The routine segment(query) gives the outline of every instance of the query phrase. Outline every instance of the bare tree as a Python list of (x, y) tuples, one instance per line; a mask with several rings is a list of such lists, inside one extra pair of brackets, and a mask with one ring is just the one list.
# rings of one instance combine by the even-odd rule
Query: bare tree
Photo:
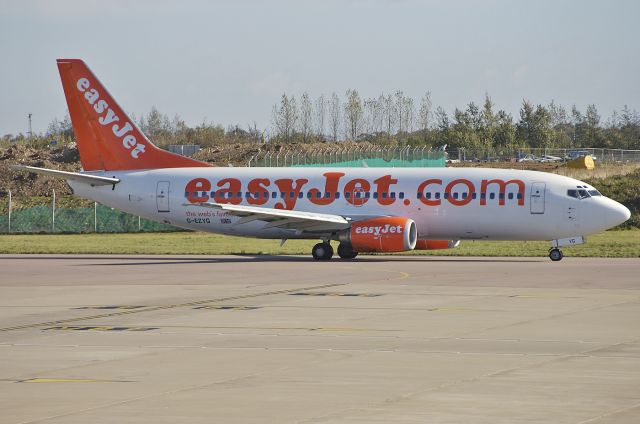
[(386, 95), (382, 94), (380, 98), (382, 103), (382, 107), (384, 128), (388, 136), (391, 136), (394, 128), (396, 117), (396, 110), (392, 95), (390, 94)]
[(296, 124), (298, 117), (297, 105), (294, 97), (288, 98), (285, 92), (281, 98), (280, 105), (274, 105), (272, 112), (272, 120), (276, 130), (276, 135), (285, 139), (285, 141), (290, 141), (294, 133)]
[(432, 111), (432, 107), (431, 94), (428, 90), (421, 99), (421, 102), (419, 112), (419, 126), (425, 140), (428, 132)]
[(369, 134), (374, 134), (382, 130), (382, 110), (380, 101), (374, 98), (365, 100), (364, 105), (364, 125), (365, 131)]
[(308, 93), (304, 93), (301, 97), (300, 102), (300, 123), (299, 127), (303, 138), (303, 142), (307, 142), (312, 133), (313, 121), (313, 106)]
[(346, 93), (347, 100), (344, 106), (345, 118), (345, 123), (347, 135), (350, 139), (355, 141), (357, 139), (362, 127), (363, 117), (363, 107), (362, 102), (358, 93), (356, 90), (348, 89)]
[(395, 94), (395, 111), (397, 115), (398, 134), (403, 133), (401, 132), (406, 131), (406, 127), (404, 126), (405, 122), (405, 98), (404, 93), (399, 89)]
[(409, 97), (405, 97), (403, 103), (403, 122), (404, 120), (403, 127), (406, 132), (412, 132), (413, 130), (415, 119), (415, 109), (414, 100)]
[(330, 128), (332, 136), (333, 141), (338, 141), (338, 134), (340, 127), (341, 113), (340, 100), (336, 94), (333, 92), (330, 101), (329, 109), (330, 117)]
[(325, 138), (326, 102), (324, 95), (325, 94), (321, 94), (317, 99), (315, 103), (316, 103), (315, 107), (316, 117), (316, 135), (320, 140), (324, 140)]

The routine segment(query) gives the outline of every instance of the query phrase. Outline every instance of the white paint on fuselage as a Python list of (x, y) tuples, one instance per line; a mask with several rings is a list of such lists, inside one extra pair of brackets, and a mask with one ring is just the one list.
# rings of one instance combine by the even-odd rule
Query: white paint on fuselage
[[(580, 181), (554, 174), (531, 171), (479, 168), (176, 168), (139, 171), (116, 171), (91, 174), (120, 178), (121, 182), (114, 186), (91, 187), (83, 183), (70, 182), (75, 194), (136, 215), (188, 229), (262, 238), (318, 238), (317, 236), (273, 228), (265, 229), (263, 220), (235, 225), (236, 217), (227, 216), (224, 212), (186, 204), (185, 187), (193, 178), (204, 178), (211, 182), (213, 192), (218, 189), (217, 182), (225, 178), (235, 178), (242, 182), (242, 204), (248, 204), (244, 196), (249, 181), (256, 178), (269, 178), (269, 192), (278, 192), (278, 198), (269, 197), (262, 207), (273, 208), (281, 199), (274, 180), (303, 178), (309, 180), (303, 187), (304, 196), (296, 200), (295, 210), (347, 216), (370, 215), (406, 216), (416, 222), (420, 238), (437, 239), (546, 240), (589, 234), (607, 229), (628, 219), (629, 210), (613, 200), (600, 196), (578, 200), (567, 195), (567, 190), (588, 185)], [(419, 184), (428, 179), (442, 179), (441, 193), (449, 181), (459, 179), (469, 180), (479, 192), (483, 179), (520, 180), (525, 183), (524, 204), (520, 206), (515, 195), (500, 205), (498, 195), (481, 206), (479, 194), (466, 205), (456, 206), (443, 198), (439, 206), (427, 206), (416, 196)], [(389, 189), (397, 194), (393, 205), (382, 206), (373, 197), (360, 207), (348, 203), (343, 193), (346, 182), (360, 177), (372, 183), (371, 192), (376, 191), (374, 180), (385, 175), (390, 175), (399, 181)], [(307, 197), (306, 192), (311, 188), (325, 189), (325, 172), (344, 172), (338, 186), (340, 198), (325, 206), (313, 204)], [(531, 213), (531, 191), (533, 183), (545, 183), (544, 213)], [(170, 181), (169, 212), (158, 212), (156, 194), (157, 184), (161, 181)], [(187, 212), (195, 213), (199, 220), (187, 222)], [(508, 185), (507, 192), (517, 193), (516, 185)], [(398, 192), (403, 192), (409, 204), (398, 198)], [(430, 186), (433, 191), (438, 186)]]

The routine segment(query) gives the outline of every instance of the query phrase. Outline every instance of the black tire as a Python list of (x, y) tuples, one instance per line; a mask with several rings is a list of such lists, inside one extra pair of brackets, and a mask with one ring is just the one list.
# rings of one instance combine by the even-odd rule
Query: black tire
[(549, 253), (549, 256), (552, 261), (559, 261), (563, 258), (563, 254), (561, 250), (556, 248), (552, 249), (551, 249)]
[(348, 245), (341, 243), (338, 247), (337, 252), (341, 259), (354, 259), (358, 254), (359, 253), (355, 251)]
[(314, 259), (319, 260), (330, 260), (333, 255), (333, 250), (332, 246), (328, 243), (318, 243), (313, 247), (312, 251), (312, 255)]

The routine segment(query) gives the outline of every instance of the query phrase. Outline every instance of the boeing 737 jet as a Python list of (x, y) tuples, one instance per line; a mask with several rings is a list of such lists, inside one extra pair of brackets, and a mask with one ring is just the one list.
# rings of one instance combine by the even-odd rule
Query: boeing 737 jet
[(551, 242), (549, 256), (554, 262), (563, 258), (561, 247), (582, 244), (587, 235), (608, 229), (629, 219), (630, 211), (624, 206), (604, 196), (595, 188), (579, 180), (548, 173), (518, 170), (466, 168), (263, 168), (217, 167), (156, 148), (125, 113), (82, 60), (60, 58), (57, 63), (80, 155), (83, 170), (77, 173), (25, 166), (13, 168), (66, 179), (76, 195), (143, 217), (187, 229), (258, 238), (320, 240), (312, 249), (314, 259), (327, 260), (333, 257), (332, 241), (338, 242), (337, 253), (341, 258), (351, 259), (361, 252), (399, 252), (415, 250), (453, 248), (462, 240), (546, 240)]

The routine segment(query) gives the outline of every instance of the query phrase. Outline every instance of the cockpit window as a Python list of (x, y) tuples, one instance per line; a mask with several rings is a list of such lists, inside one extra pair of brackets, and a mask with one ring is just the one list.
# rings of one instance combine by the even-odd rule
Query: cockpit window
[(601, 194), (598, 190), (592, 189), (594, 190), (588, 190), (588, 193), (592, 196), (602, 196)]
[[(574, 198), (578, 199), (582, 199), (586, 198), (591, 197), (590, 193), (586, 190), (582, 189), (570, 189), (567, 191), (567, 195)], [(599, 194), (600, 193), (596, 194), (599, 195)]]
[(587, 190), (581, 189), (580, 190), (579, 188), (578, 193), (580, 199), (585, 198), (591, 197), (590, 196)]

